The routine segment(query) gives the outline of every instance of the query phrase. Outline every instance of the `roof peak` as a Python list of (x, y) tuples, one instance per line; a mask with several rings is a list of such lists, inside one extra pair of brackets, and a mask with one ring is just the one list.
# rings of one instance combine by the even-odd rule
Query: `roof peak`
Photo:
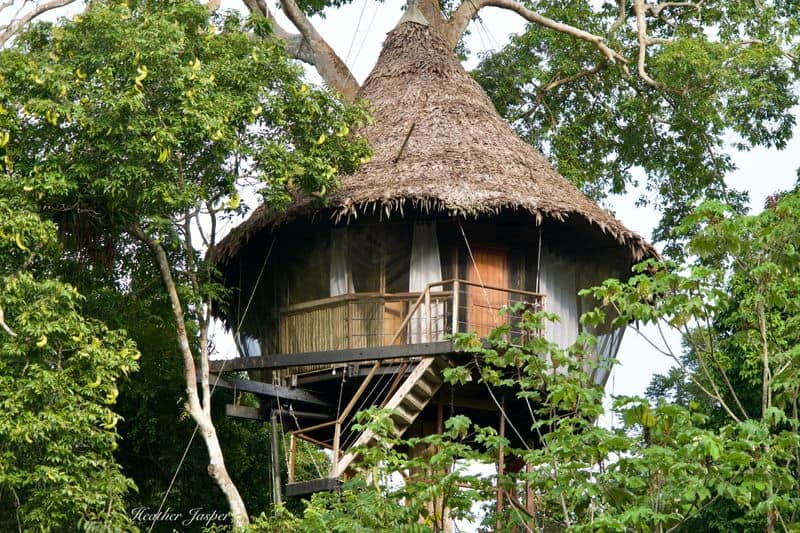
[(397, 27), (407, 22), (415, 23), (424, 26), (429, 26), (429, 23), (417, 6), (417, 0), (410, 0), (407, 5), (407, 8), (403, 15), (396, 26)]

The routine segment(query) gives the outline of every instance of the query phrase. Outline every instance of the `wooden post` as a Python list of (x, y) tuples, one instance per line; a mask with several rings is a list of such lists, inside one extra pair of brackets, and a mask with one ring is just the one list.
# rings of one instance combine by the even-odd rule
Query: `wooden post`
[[(502, 486), (501, 479), (504, 473), (504, 447), (501, 442), (498, 448), (497, 473), (496, 519), (496, 526), (495, 531), (498, 532), (501, 530), (502, 522), (502, 514), (504, 499), (504, 494)], [(503, 395), (501, 401), (501, 408), (499, 424), (499, 435), (501, 438), (505, 437), (505, 395)]]
[(353, 302), (347, 301), (345, 306), (346, 312), (345, 318), (347, 325), (347, 337), (345, 347), (348, 348), (353, 348), (352, 337), (352, 327), (351, 320), (353, 315), (351, 306)]
[(288, 471), (288, 483), (294, 483), (295, 479), (296, 451), (297, 453), (297, 439), (294, 433), (290, 433), (290, 451)]
[[(436, 497), (434, 501), (434, 512), (441, 515), (441, 524), (443, 533), (453, 533), (455, 529), (455, 524), (449, 512), (449, 508), (445, 506), (444, 495)], [(436, 426), (435, 430), (437, 435), (442, 435), (444, 430), (444, 405), (440, 400), (436, 405)], [(447, 473), (447, 470), (441, 471), (435, 470), (431, 472), (435, 476)], [(430, 453), (436, 453), (440, 450), (434, 446)]]
[[(378, 337), (374, 345), (377, 346), (382, 346), (386, 344), (386, 338), (385, 325), (387, 309), (386, 300), (386, 247), (384, 239), (381, 236), (380, 240), (379, 288), (380, 297), (377, 321), (377, 327)], [(368, 341), (367, 346), (371, 346)]]
[(282, 501), (281, 491), (282, 487), (280, 472), (279, 430), (277, 418), (277, 410), (272, 409), (270, 414), (271, 434), (272, 475), (273, 481), (273, 501), (275, 505), (280, 505)]
[(460, 285), (458, 280), (456, 279), (453, 283), (452, 315), (452, 329), (451, 333), (454, 334), (458, 332), (459, 303), (459, 295)]
[(338, 464), (340, 456), (340, 448), (341, 426), (341, 420), (337, 420), (334, 431), (333, 446), (333, 456), (332, 461), (331, 472), (336, 472), (338, 469)]
[(430, 285), (425, 288), (425, 302), (427, 329), (427, 342), (431, 342), (432, 336), (432, 327), (431, 306), (430, 289)]

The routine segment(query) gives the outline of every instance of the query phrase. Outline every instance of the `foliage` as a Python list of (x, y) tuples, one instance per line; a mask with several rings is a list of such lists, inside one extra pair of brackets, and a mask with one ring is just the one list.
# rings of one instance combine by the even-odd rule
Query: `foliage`
[[(18, 120), (7, 133), (10, 137), (4, 149), (6, 170), (37, 195), (48, 212), (77, 213), (107, 227), (125, 227), (131, 223), (168, 218), (236, 194), (234, 181), (243, 178), (259, 179), (264, 193), (283, 202), (294, 186), (310, 191), (324, 191), (334, 185), (338, 171), (348, 171), (365, 152), (364, 143), (351, 143), (346, 135), (353, 121), (364, 119), (359, 110), (347, 111), (324, 90), (307, 87), (274, 40), (249, 38), (235, 14), (218, 21), (219, 30), (210, 23), (207, 10), (193, 2), (167, 1), (132, 9), (123, 3), (99, 4), (78, 19), (56, 27), (40, 24), (22, 35), (16, 48), (3, 52), (0, 66), (5, 82), (0, 97), (3, 108), (17, 114)], [(257, 26), (260, 32), (268, 32), (268, 27)], [(239, 208), (236, 198), (230, 208)]]
[[(361, 107), (346, 107), (328, 90), (305, 85), (299, 68), (290, 63), (265, 20), (244, 20), (234, 13), (212, 17), (206, 8), (189, 0), (93, 3), (82, 16), (52, 24), (33, 25), (17, 37), (13, 47), (0, 51), (0, 157), (4, 181), (56, 230), (64, 251), (54, 258), (50, 275), (65, 275), (89, 296), (85, 306), (89, 314), (109, 323), (131, 328), (145, 355), (146, 375), (128, 388), (124, 411), (132, 418), (125, 430), (131, 438), (121, 456), (129, 469), (138, 469), (149, 460), (138, 461), (132, 456), (166, 445), (174, 448), (154, 453), (159, 470), (151, 480), (134, 470), (148, 504), (160, 496), (192, 429), (182, 418), (181, 399), (193, 405), (194, 356), (201, 362), (207, 358), (210, 308), (218, 292), (211, 264), (203, 256), (216, 245), (218, 222), (247, 210), (239, 192), (243, 186), (254, 188), (275, 207), (282, 207), (299, 191), (322, 196), (337, 183), (339, 172), (349, 172), (369, 153), (366, 143), (349, 132), (368, 118)], [(244, 477), (253, 447), (264, 440), (264, 434), (226, 420), (219, 438), (232, 440), (240, 477)], [(184, 346), (182, 376), (192, 375), (191, 383), (176, 384), (179, 364), (159, 361), (163, 357), (175, 357), (176, 338)], [(265, 500), (264, 487), (253, 481), (245, 492), (258, 510)], [(211, 425), (210, 396), (190, 414), (197, 421)], [(161, 426), (183, 428), (169, 439), (160, 438)], [(184, 488), (180, 498), (189, 498), (203, 487)], [(214, 438), (202, 431), (211, 452)], [(140, 409), (156, 406), (149, 418)]]
[(15, 192), (15, 185), (6, 174), (0, 174), (0, 253), (5, 259), (0, 266), (0, 380), (0, 530), (68, 530), (79, 526), (85, 529), (124, 530), (132, 526), (126, 513), (125, 498), (134, 485), (123, 474), (113, 455), (119, 440), (117, 427), (120, 417), (112, 409), (118, 396), (118, 383), (137, 368), (138, 351), (123, 331), (109, 329), (100, 322), (83, 316), (84, 299), (73, 286), (46, 275), (51, 256), (58, 251), (54, 226), (38, 217), (32, 204)]
[[(694, 251), (704, 263), (719, 261), (719, 251), (714, 243), (719, 239), (725, 243), (725, 248), (734, 247), (736, 254), (729, 257), (732, 272), (729, 295), (720, 301), (714, 319), (701, 328), (697, 328), (694, 338), (680, 358), (681, 362), (692, 373), (688, 375), (676, 367), (669, 375), (655, 377), (647, 393), (653, 397), (663, 396), (704, 413), (708, 418), (707, 426), (717, 428), (724, 426), (729, 418), (700, 387), (711, 388), (711, 379), (719, 389), (725, 391), (727, 377), (744, 411), (752, 416), (760, 416), (762, 409), (762, 366), (750, 355), (756, 348), (752, 345), (760, 336), (758, 320), (759, 306), (753, 303), (754, 294), (774, 303), (764, 307), (765, 323), (779, 333), (768, 336), (774, 344), (769, 351), (778, 358), (788, 357), (798, 344), (797, 328), (797, 292), (800, 288), (800, 281), (794, 272), (797, 259), (792, 250), (797, 246), (796, 238), (787, 225), (796, 223), (798, 204), (795, 194), (786, 196), (778, 203), (779, 195), (770, 200), (770, 207), (761, 216), (744, 219), (730, 218), (722, 206), (709, 205), (696, 217), (701, 221), (711, 219), (717, 220), (703, 239), (697, 241)], [(716, 530), (740, 529), (743, 518), (739, 506), (722, 503), (709, 508), (696, 522), (713, 525)], [(784, 375), (780, 368), (776, 377), (789, 380), (789, 384), (776, 385), (781, 392), (774, 402), (793, 419), (792, 381), (797, 377)], [(710, 360), (709, 339), (716, 339), (716, 357), (725, 374), (718, 371), (706, 374), (702, 367)], [(723, 392), (727, 404), (736, 404), (730, 392)], [(741, 226), (737, 231), (731, 228), (732, 223)], [(770, 271), (768, 279), (762, 276)]]
[(735, 138), (734, 147), (744, 151), (756, 146), (784, 148), (796, 123), (793, 107), (797, 105), (798, 45), (800, 12), (796, 4), (772, 1), (758, 4), (718, 1), (667, 5), (654, 14), (655, 3), (646, 3), (647, 37), (656, 42), (646, 47), (644, 68), (652, 83), (636, 73), (640, 41), (628, 6), (622, 23), (617, 3), (578, 0), (567, 2), (536, 2), (537, 12), (600, 36), (631, 62), (628, 66), (603, 60), (593, 45), (570, 36), (531, 25), (505, 48), (486, 56), (474, 73), (499, 110), (526, 140), (543, 150), (563, 175), (596, 198), (625, 191), (638, 182), (633, 169), (643, 169), (647, 194), (642, 199), (652, 201), (663, 216), (655, 238), (668, 240), (670, 231), (704, 199), (719, 199), (741, 207), (745, 194), (728, 189), (723, 179), (734, 167), (730, 154), (729, 138)]
[[(358, 476), (344, 484), (339, 492), (314, 494), (298, 517), (281, 508), (272, 516), (262, 516), (253, 524), (252, 531), (271, 531), (288, 530), (325, 532), (378, 531), (401, 531), (414, 532), (441, 531), (448, 516), (456, 519), (471, 520), (475, 518), (473, 503), (487, 497), (491, 490), (488, 479), (468, 471), (465, 461), (485, 459), (485, 455), (473, 450), (468, 443), (472, 439), (491, 440), (494, 430), (475, 427), (465, 416), (448, 419), (443, 434), (402, 440), (392, 433), (391, 411), (372, 408), (358, 414), (358, 430), (368, 429), (378, 434), (377, 446), (359, 448)], [(403, 483), (396, 482), (401, 475)]]
[[(492, 428), (477, 427), (463, 417), (450, 418), (443, 434), (417, 439), (395, 439), (388, 430), (391, 413), (372, 411), (362, 415), (372, 430), (382, 436), (373, 448), (362, 449), (361, 475), (335, 494), (313, 496), (301, 517), (284, 514), (258, 523), (265, 532), (288, 526), (312, 530), (355, 530), (415, 528), (439, 531), (444, 527), (434, 509), (451, 506), (454, 516), (474, 519), (470, 502), (488, 501), (497, 483), (506, 489), (506, 505), (499, 517), (490, 508), (483, 519), (488, 528), (499, 522), (509, 532), (515, 527), (585, 531), (767, 530), (796, 528), (800, 525), (797, 468), (800, 459), (798, 351), (799, 284), (798, 269), (800, 194), (787, 194), (758, 216), (740, 216), (718, 203), (704, 204), (680, 229), (690, 237), (691, 263), (678, 267), (648, 261), (628, 280), (610, 280), (588, 291), (602, 306), (583, 316), (588, 328), (611, 320), (624, 328), (630, 321), (651, 322), (684, 330), (697, 365), (683, 373), (709, 401), (676, 402), (630, 397), (615, 397), (613, 408), (621, 423), (615, 430), (598, 426), (594, 421), (603, 414), (603, 389), (591, 380), (594, 338), (583, 333), (573, 346), (563, 349), (536, 335), (517, 336), (519, 331), (539, 332), (555, 315), (525, 311), (522, 323), (498, 328), (487, 337), (488, 345), (473, 335), (459, 335), (455, 341), (468, 356), (465, 365), (447, 370), (444, 378), (454, 385), (476, 379), (499, 396), (503, 390), (529, 402), (532, 430), (539, 435), (537, 447), (515, 449)], [(521, 458), (530, 468), (501, 475), (466, 476), (463, 461), (495, 461), (500, 453)], [(757, 390), (755, 407), (747, 409), (731, 379)], [(420, 443), (430, 447), (428, 457), (405, 453)], [(390, 482), (391, 476), (404, 473), (405, 483)], [(526, 489), (534, 506), (524, 508)], [(428, 472), (416, 478), (415, 469)]]
[[(618, 326), (636, 320), (682, 328), (689, 352), (675, 361), (685, 363), (676, 402), (617, 398), (622, 427), (612, 432), (590, 423), (601, 414), (601, 390), (586, 376), (585, 359), (594, 341), (588, 335), (566, 350), (532, 337), (519, 347), (506, 329), (492, 333), (488, 349), (469, 336), (460, 339), (474, 363), (447, 373), (450, 381), (477, 379), (495, 389), (512, 387), (531, 404), (532, 426), (542, 433), (539, 448), (513, 450), (493, 430), (452, 418), (443, 436), (394, 440), (386, 433), (385, 414), (371, 413), (370, 428), (383, 433), (385, 446), (362, 450), (366, 475), (337, 494), (315, 496), (302, 516), (263, 517), (257, 528), (440, 530), (448, 507), (454, 516), (473, 517), (472, 503), (489, 497), (492, 478), (465, 474), (463, 460), (490, 460), (503, 450), (521, 457), (535, 468), (498, 480), (513, 494), (529, 483), (536, 503), (533, 517), (513, 503), (502, 522), (586, 529), (664, 529), (697, 527), (715, 509), (733, 509), (737, 527), (797, 526), (798, 400), (797, 195), (789, 195), (757, 218), (737, 216), (744, 196), (726, 188), (722, 178), (732, 167), (723, 142), (731, 131), (740, 137), (740, 147), (785, 145), (795, 122), (790, 110), (796, 103), (798, 13), (795, 3), (703, 3), (702, 13), (678, 2), (648, 18), (652, 44), (644, 48), (630, 24), (616, 25), (616, 5), (580, 2), (537, 2), (541, 13), (597, 33), (630, 58), (644, 50), (647, 75), (629, 76), (619, 63), (599, 62), (596, 48), (565, 34), (532, 28), (483, 63), (476, 76), (526, 139), (545, 150), (564, 174), (597, 198), (629, 187), (634, 167), (645, 169), (648, 191), (665, 214), (658, 237), (689, 238), (694, 262), (683, 266), (646, 264), (628, 281), (609, 281), (591, 293), (613, 309)], [(180, 366), (159, 362), (176, 354), (157, 341), (176, 336), (166, 295), (152, 289), (166, 270), (150, 262), (151, 251), (163, 252), (189, 322), (186, 344), (203, 360), (210, 307), (219, 290), (201, 252), (214, 246), (217, 220), (245, 210), (238, 186), (254, 185), (271, 204), (284, 207), (298, 190), (321, 196), (368, 154), (365, 143), (349, 133), (366, 119), (362, 108), (346, 108), (327, 91), (306, 86), (263, 20), (243, 20), (233, 13), (211, 19), (207, 9), (187, 0), (128, 2), (97, 3), (75, 20), (31, 27), (0, 55), (0, 193), (2, 265), (0, 387), (5, 411), (0, 419), (0, 505), (17, 511), (25, 527), (130, 527), (120, 503), (130, 485), (113, 461), (116, 380), (134, 367), (135, 349), (116, 328), (129, 326), (146, 355), (146, 377), (130, 386), (125, 411), (131, 443), (120, 455), (130, 470), (158, 463), (160, 480), (139, 477), (145, 503), (159, 497), (190, 424), (171, 393), (156, 388), (177, 382)], [(248, 449), (265, 436), (225, 422), (219, 438), (240, 442), (235, 459), (246, 473)], [(691, 214), (702, 196), (733, 202), (733, 211), (713, 202)], [(182, 428), (167, 443), (158, 432), (162, 423)], [(537, 329), (552, 316), (528, 314), (528, 328)], [(401, 487), (389, 483), (390, 473), (411, 472)], [(195, 486), (178, 488), (181, 501), (193, 500)], [(250, 498), (263, 501), (264, 489), (253, 483)], [(586, 316), (590, 324), (606, 320), (600, 309)], [(302, 3), (308, 13), (322, 9), (324, 1)], [(58, 276), (73, 282), (87, 297), (82, 297)], [(143, 413), (160, 406), (157, 420)]]
[[(703, 427), (725, 438), (721, 458), (743, 463), (735, 490), (717, 494), (719, 501), (710, 504), (702, 519), (689, 520), (687, 527), (712, 524), (721, 531), (733, 527), (718, 521), (721, 515), (740, 527), (758, 528), (797, 523), (796, 468), (798, 455), (797, 428), (798, 375), (795, 369), (800, 341), (798, 334), (800, 279), (797, 269), (800, 240), (795, 229), (800, 215), (800, 196), (795, 192), (773, 198), (759, 216), (737, 216), (724, 205), (712, 201), (703, 205), (676, 232), (694, 235), (687, 248), (695, 259), (683, 269), (643, 267), (627, 284), (610, 281), (593, 292), (621, 310), (619, 321), (634, 319), (682, 329), (688, 349), (682, 358), (668, 352), (684, 370), (657, 381), (655, 390), (671, 393), (682, 405), (704, 416)], [(736, 445), (749, 444), (730, 453), (731, 440)]]
[[(127, 509), (145, 508), (155, 512), (164, 503), (164, 508), (186, 511), (199, 508), (206, 512), (225, 512), (226, 504), (221, 491), (208, 483), (208, 456), (201, 439), (196, 435), (183, 462), (182, 457), (196, 426), (184, 407), (185, 399), (182, 364), (174, 343), (163, 341), (172, 337), (174, 328), (156, 285), (147, 299), (140, 293), (134, 302), (121, 299), (116, 308), (121, 320), (129, 326), (129, 333), (145, 356), (140, 360), (140, 371), (121, 387), (117, 410), (124, 419), (119, 428), (122, 439), (116, 455), (123, 469), (137, 485), (138, 490), (127, 497)], [(251, 513), (257, 514), (267, 509), (270, 499), (268, 467), (263, 461), (269, 446), (269, 434), (265, 425), (251, 421), (234, 419), (225, 415), (225, 404), (237, 401), (231, 392), (219, 389), (214, 394), (212, 415), (231, 475)], [(179, 523), (165, 521), (156, 523), (153, 531), (172, 531)], [(181, 468), (165, 500), (165, 496), (179, 464)], [(142, 529), (149, 529), (149, 523), (138, 523)], [(200, 529), (202, 523), (192, 523), (193, 528)], [(182, 525), (179, 529), (187, 531), (192, 529)]]

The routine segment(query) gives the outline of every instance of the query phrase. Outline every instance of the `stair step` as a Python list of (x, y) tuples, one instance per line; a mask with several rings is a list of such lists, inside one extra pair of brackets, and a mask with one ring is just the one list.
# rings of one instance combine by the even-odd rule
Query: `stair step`
[(302, 496), (319, 492), (330, 492), (336, 490), (340, 487), (341, 483), (338, 479), (332, 478), (324, 478), (315, 480), (292, 483), (288, 483), (285, 488), (285, 495), (288, 497)]
[(411, 410), (417, 413), (421, 412), (428, 400), (420, 401), (419, 397), (414, 394), (414, 388), (409, 394), (404, 397), (401, 403), (401, 406), (407, 406)]
[(442, 383), (443, 381), (440, 374), (440, 369), (433, 366), (429, 366), (426, 370), (423, 375), (422, 379), (428, 382)]
[(416, 417), (416, 413), (412, 415), (400, 408), (397, 408), (391, 417), (395, 424), (395, 428), (398, 433), (402, 433), (407, 427), (411, 425)]
[(417, 387), (413, 387), (405, 398), (420, 406), (424, 407), (430, 399), (430, 395), (421, 389)]
[(417, 391), (426, 398), (431, 398), (435, 393), (438, 388), (441, 384), (432, 383), (421, 380), (414, 385), (414, 390)]

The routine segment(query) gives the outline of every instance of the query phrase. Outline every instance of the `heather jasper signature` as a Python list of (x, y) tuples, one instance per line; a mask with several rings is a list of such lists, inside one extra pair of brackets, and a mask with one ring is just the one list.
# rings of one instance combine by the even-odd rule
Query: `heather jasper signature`
[(148, 507), (138, 507), (131, 510), (132, 517), (135, 521), (146, 522), (180, 522), (181, 525), (188, 526), (196, 522), (201, 523), (207, 526), (214, 522), (230, 521), (231, 516), (230, 512), (206, 511), (200, 507), (191, 509), (187, 511), (178, 511), (168, 508), (159, 511), (155, 511)]

